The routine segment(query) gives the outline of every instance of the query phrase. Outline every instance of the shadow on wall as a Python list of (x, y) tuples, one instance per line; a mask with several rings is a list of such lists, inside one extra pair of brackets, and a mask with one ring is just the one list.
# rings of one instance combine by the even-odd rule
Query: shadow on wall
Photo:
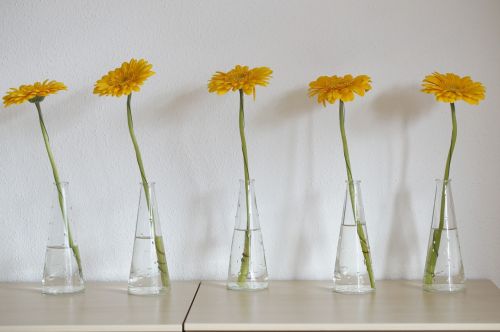
[(387, 92), (378, 94), (373, 103), (374, 110), (381, 119), (387, 121), (401, 121), (405, 124), (404, 129), (406, 129), (408, 123), (417, 120), (430, 110), (433, 104), (432, 99), (420, 92), (421, 88), (419, 85), (404, 85), (390, 88)]
[(316, 105), (314, 101), (307, 96), (307, 87), (301, 87), (299, 88), (295, 88), (284, 95), (275, 102), (270, 103), (266, 106), (264, 106), (265, 110), (263, 112), (259, 112), (255, 119), (256, 126), (261, 126), (265, 128), (274, 127), (286, 121), (294, 120), (299, 117), (310, 116)]
[[(408, 132), (411, 122), (415, 122), (431, 108), (433, 98), (426, 98), (420, 91), (420, 87), (416, 85), (393, 87), (385, 93), (380, 94), (373, 103), (373, 108), (377, 115), (385, 122), (393, 121), (401, 124), (401, 138), (402, 142), (401, 161), (401, 172), (397, 178), (399, 183), (394, 201), (394, 206), (391, 218), (390, 232), (387, 249), (385, 271), (392, 274), (392, 271), (410, 271), (405, 267), (418, 266), (423, 271), (423, 262), (419, 261), (420, 246), (415, 241), (417, 226), (413, 211), (411, 193), (407, 183), (407, 176), (409, 159), (410, 141)], [(397, 277), (409, 277), (409, 275), (402, 275)]]
[[(86, 87), (81, 89), (68, 91), (61, 91), (56, 95), (47, 97), (41, 104), (42, 112), (50, 137), (51, 131), (63, 132), (67, 131), (71, 131), (75, 124), (79, 121), (86, 109), (75, 108), (75, 100), (91, 100), (92, 96), (89, 96), (89, 91), (92, 91), (90, 87)], [(10, 122), (21, 117), (28, 117), (38, 126), (38, 114), (34, 103), (26, 102), (19, 105), (14, 104), (8, 107), (0, 106), (0, 127), (7, 127), (11, 126)], [(27, 115), (29, 110), (32, 114)]]
[[(307, 96), (307, 87), (300, 87), (288, 91), (279, 98), (263, 107), (263, 111), (256, 114), (254, 118), (255, 125), (266, 130), (272, 130), (286, 124), (286, 131), (283, 131), (285, 145), (275, 148), (281, 152), (279, 156), (285, 159), (287, 165), (284, 176), (284, 183), (277, 194), (283, 202), (283, 207), (277, 214), (277, 219), (273, 221), (281, 239), (289, 239), (294, 242), (278, 241), (271, 245), (275, 252), (272, 256), (280, 258), (277, 261), (279, 265), (272, 268), (282, 276), (291, 270), (291, 278), (299, 278), (310, 277), (307, 272), (313, 270), (315, 261), (310, 259), (317, 252), (324, 252), (328, 248), (318, 247), (328, 242), (327, 233), (322, 231), (321, 221), (325, 220), (319, 216), (321, 197), (314, 190), (313, 186), (315, 174), (314, 118), (314, 111), (317, 111), (317, 104)], [(288, 255), (280, 255), (275, 253), (288, 253)]]
[[(224, 256), (215, 261), (214, 258), (220, 256), (216, 254), (221, 245), (224, 249), (229, 248), (230, 238), (223, 238), (224, 242), (219, 241), (218, 233), (220, 233), (220, 227), (224, 226), (220, 222), (220, 214), (213, 208), (217, 206), (216, 202), (222, 194), (214, 192), (205, 192), (194, 196), (189, 205), (191, 208), (189, 212), (189, 216), (186, 221), (188, 224), (186, 229), (199, 229), (197, 235), (199, 238), (195, 239), (187, 237), (188, 241), (192, 241), (191, 245), (185, 248), (186, 253), (180, 254), (177, 256), (182, 257), (182, 261), (187, 262), (192, 267), (191, 271), (196, 271), (199, 275), (200, 269), (208, 273), (216, 273), (219, 269), (208, 264), (218, 266), (223, 265), (225, 269), (228, 257)], [(223, 252), (230, 252), (228, 249)], [(230, 224), (229, 228), (233, 227)]]
[[(234, 224), (233, 218), (225, 225), (222, 221), (226, 220), (225, 214), (216, 209), (219, 201), (224, 201), (225, 190), (207, 189), (207, 179), (199, 176), (199, 169), (211, 168), (204, 164), (208, 158), (197, 156), (193, 157), (191, 147), (186, 147), (186, 136), (197, 135), (189, 140), (190, 144), (201, 144), (214, 134), (210, 131), (214, 128), (210, 123), (202, 127), (208, 119), (214, 118), (207, 110), (221, 99), (209, 94), (205, 85), (179, 87), (174, 93), (168, 92), (163, 96), (158, 96), (154, 103), (145, 104), (143, 111), (137, 113), (138, 118), (144, 125), (155, 129), (157, 135), (161, 135), (163, 140), (165, 131), (170, 131), (169, 140), (166, 149), (175, 153), (175, 163), (182, 166), (183, 184), (191, 189), (185, 199), (186, 217), (181, 229), (187, 230), (184, 242), (192, 244), (188, 246), (184, 246), (184, 250), (176, 255), (181, 262), (188, 262), (180, 267), (181, 271), (176, 271), (181, 275), (193, 275), (198, 278), (220, 278), (225, 279), (226, 275), (219, 275), (220, 271), (226, 272), (228, 264), (232, 232)], [(156, 156), (161, 163), (172, 162), (164, 152)], [(204, 132), (193, 132), (193, 126)], [(228, 208), (233, 211), (233, 200)], [(173, 145), (184, 145), (175, 149)], [(196, 228), (197, 232), (188, 232)]]
[(0, 128), (6, 128), (1, 130), (4, 132), (10, 131), (14, 132), (18, 132), (20, 131), (9, 127), (13, 125), (10, 123), (19, 117), (23, 117), (28, 118), (27, 109), (31, 109), (35, 114), (32, 115), (35, 120), (33, 121), (38, 121), (38, 118), (36, 117), (36, 110), (35, 106), (30, 103), (22, 105), (11, 105), (8, 107), (4, 107), (3, 102), (0, 107)]
[[(0, 131), (9, 133), (8, 140), (4, 142), (5, 146), (10, 145), (15, 151), (20, 144), (33, 145), (32, 151), (36, 158), (40, 157), (43, 164), (37, 166), (46, 170), (43, 179), (34, 179), (29, 172), (25, 177), (18, 174), (7, 175), (11, 178), (15, 176), (19, 186), (35, 182), (37, 186), (45, 187), (53, 185), (53, 178), (43, 140), (35, 104), (28, 102), (19, 105), (12, 105), (7, 108), (0, 106)], [(73, 135), (75, 126), (79, 123), (86, 109), (74, 108), (74, 100), (82, 100), (88, 97), (88, 87), (68, 92), (62, 91), (57, 95), (47, 97), (41, 104), (42, 113), (57, 165), (62, 179), (71, 179), (71, 174), (68, 170), (64, 172), (64, 165), (68, 163), (68, 159), (76, 157), (71, 153), (73, 148), (64, 141), (64, 134)], [(26, 191), (27, 195), (23, 197), (14, 194), (8, 205), (15, 207), (25, 205), (27, 201), (34, 203), (38, 201), (38, 193), (31, 189)], [(30, 124), (28, 128), (24, 127), (25, 122)], [(29, 224), (24, 226), (30, 228)], [(19, 225), (15, 227), (24, 227)]]
[(176, 91), (183, 91), (171, 97), (171, 93), (166, 93), (161, 95), (156, 98), (154, 103), (148, 103), (141, 107), (143, 109), (139, 112), (135, 112), (138, 119), (156, 127), (164, 129), (165, 125), (170, 126), (174, 125), (177, 126), (185, 124), (189, 118), (192, 118), (192, 110), (196, 108), (196, 112), (201, 112), (205, 110), (201, 107), (193, 107), (200, 103), (203, 105), (201, 101), (206, 100), (208, 94), (205, 86), (197, 86), (193, 88), (182, 88)]

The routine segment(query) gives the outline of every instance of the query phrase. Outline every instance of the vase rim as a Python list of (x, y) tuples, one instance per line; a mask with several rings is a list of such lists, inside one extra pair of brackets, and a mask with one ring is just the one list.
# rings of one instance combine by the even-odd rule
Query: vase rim
[(353, 179), (352, 181), (346, 180), (345, 179), (345, 183), (350, 183), (359, 184), (363, 181), (359, 180), (357, 180)]
[[(152, 181), (148, 181), (147, 184), (149, 186), (153, 186), (157, 183), (153, 181)], [(144, 183), (142, 181), (138, 184), (140, 184), (140, 186), (144, 186)]]
[(57, 186), (57, 184), (64, 185), (69, 185), (69, 182), (67, 181), (60, 181), (58, 182), (53, 182), (53, 184)]
[[(243, 179), (239, 179), (240, 184), (241, 183), (244, 183), (246, 181)], [(249, 181), (250, 183), (254, 183), (255, 181), (255, 179), (250, 179)]]

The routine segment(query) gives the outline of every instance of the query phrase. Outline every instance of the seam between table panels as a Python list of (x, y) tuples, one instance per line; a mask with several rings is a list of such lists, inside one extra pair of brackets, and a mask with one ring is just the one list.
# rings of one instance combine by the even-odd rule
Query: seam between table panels
[(199, 290), (202, 282), (200, 281), (197, 288), (190, 305), (188, 309), (185, 317), (182, 323), (182, 330), (183, 332), (186, 331), (185, 328), (185, 324), (190, 312), (195, 300)]

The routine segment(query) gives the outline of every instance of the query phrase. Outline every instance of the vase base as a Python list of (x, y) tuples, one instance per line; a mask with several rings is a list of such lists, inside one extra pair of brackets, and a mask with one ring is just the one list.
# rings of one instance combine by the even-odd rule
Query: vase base
[(227, 283), (227, 287), (229, 290), (244, 291), (256, 291), (263, 290), (268, 288), (268, 283), (267, 281), (263, 281), (241, 282), (233, 281)]
[(334, 285), (333, 290), (338, 293), (347, 294), (365, 294), (375, 292), (375, 288), (370, 287), (370, 285)]
[(428, 292), (429, 292), (450, 293), (463, 291), (465, 288), (465, 284), (461, 283), (462, 284), (425, 284), (423, 285), (423, 289)]
[(51, 295), (70, 294), (79, 293), (84, 292), (85, 288), (83, 284), (78, 286), (42, 286), (42, 293), (45, 294)]

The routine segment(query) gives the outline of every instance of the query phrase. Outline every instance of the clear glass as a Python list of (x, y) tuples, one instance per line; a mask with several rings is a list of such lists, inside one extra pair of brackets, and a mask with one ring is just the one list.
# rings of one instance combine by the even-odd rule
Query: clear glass
[(42, 293), (47, 294), (64, 294), (82, 292), (85, 288), (79, 250), (76, 239), (75, 233), (70, 216), (71, 209), (69, 208), (68, 187), (68, 182), (62, 182), (58, 185), (54, 184), (54, 188), (52, 196), (51, 212), (49, 222), (49, 229), (42, 283)]
[(432, 221), (429, 239), (426, 263), (424, 272), (423, 285), (424, 289), (428, 291), (441, 292), (453, 292), (463, 290), (465, 286), (465, 277), (459, 241), (456, 218), (451, 187), (451, 180), (445, 181), (437, 179), (436, 184)]
[(248, 187), (248, 192), (245, 188), (245, 184), (244, 180), (240, 180), (240, 188), (235, 225), (232, 242), (227, 284), (227, 288), (233, 290), (249, 290), (247, 291), (266, 289), (268, 286), (268, 275), (265, 255), (262, 234), (260, 225), (255, 193), (254, 180), (250, 180)]
[(135, 295), (156, 295), (167, 292), (170, 286), (170, 281), (166, 259), (166, 256), (159, 218), (155, 190), (155, 184), (151, 183), (144, 185), (141, 182), (140, 187), (139, 202), (133, 251), (128, 286), (128, 293)]
[[(356, 294), (371, 292), (375, 290), (375, 284), (371, 285), (368, 270), (369, 265), (371, 269), (371, 253), (369, 243), (360, 185), (361, 181), (353, 181), (352, 186), (354, 201), (354, 208), (353, 210), (349, 188), (349, 182), (346, 180), (346, 190), (343, 209), (342, 218), (337, 250), (334, 275), (334, 290), (339, 293)], [(360, 235), (366, 242), (367, 253), (365, 255), (361, 245)], [(365, 256), (367, 256), (369, 261), (368, 265)], [(352, 211), (356, 211), (356, 216)]]

